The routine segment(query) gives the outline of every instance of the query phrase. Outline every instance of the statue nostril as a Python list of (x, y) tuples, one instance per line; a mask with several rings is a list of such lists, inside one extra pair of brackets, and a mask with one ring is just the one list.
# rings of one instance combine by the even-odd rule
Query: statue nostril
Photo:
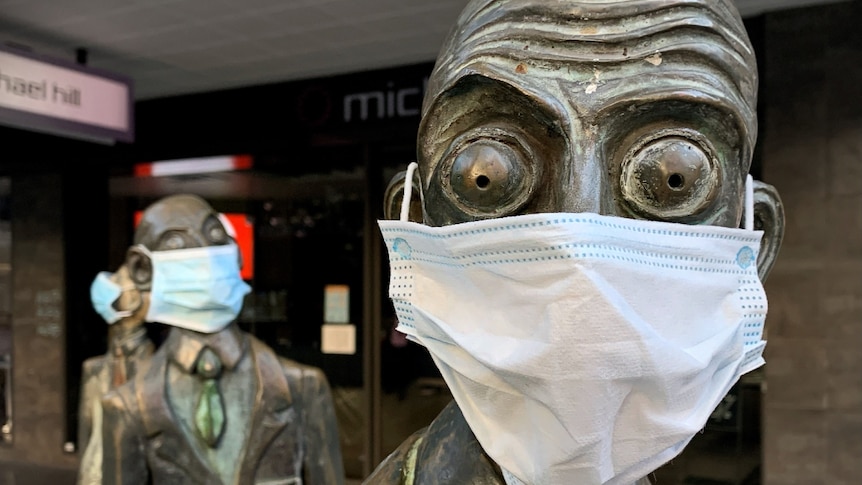
[(679, 173), (675, 173), (670, 175), (668, 179), (667, 183), (670, 188), (674, 190), (680, 190), (683, 188), (685, 181), (683, 176)]
[(489, 187), (490, 181), (489, 177), (485, 175), (479, 175), (476, 179), (476, 183), (477, 187), (481, 189), (485, 189)]

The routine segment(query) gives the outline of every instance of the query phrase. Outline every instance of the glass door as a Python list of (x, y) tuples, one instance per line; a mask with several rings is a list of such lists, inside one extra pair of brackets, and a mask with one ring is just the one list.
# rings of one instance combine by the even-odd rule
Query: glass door
[[(367, 260), (367, 182), (362, 162), (354, 148), (349, 163), (330, 164), (323, 154), (318, 165), (307, 164), (301, 168), (307, 173), (289, 173), (300, 168), (281, 159), (268, 169), (149, 178), (115, 177), (111, 182), (111, 207), (123, 208), (112, 215), (112, 259), (118, 267), (132, 238), (131, 221), (152, 202), (169, 195), (185, 193), (199, 195), (232, 223), (243, 257), (243, 277), (252, 288), (239, 317), (240, 327), (260, 339), (282, 357), (319, 368), (326, 374), (332, 390), (346, 477), (361, 482), (370, 466), (368, 449), (369, 395), (364, 377), (366, 369), (363, 333), (366, 329), (367, 313), (365, 283)], [(157, 345), (165, 338), (162, 326), (149, 333)]]
[(240, 318), (241, 325), (273, 348), (278, 354), (301, 363), (323, 369), (332, 389), (346, 474), (348, 478), (361, 479), (365, 473), (367, 429), (367, 396), (363, 375), (363, 329), (365, 292), (363, 281), (365, 222), (365, 182), (363, 172), (358, 172), (297, 177), (281, 181), (282, 189), (279, 193), (253, 203), (255, 268), (252, 283), (254, 290), (246, 304)]

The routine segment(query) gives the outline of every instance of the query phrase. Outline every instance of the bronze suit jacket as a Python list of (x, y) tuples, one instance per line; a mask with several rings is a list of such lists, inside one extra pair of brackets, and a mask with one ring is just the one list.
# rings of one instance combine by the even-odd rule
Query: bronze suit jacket
[(102, 401), (104, 412), (104, 442), (103, 485), (206, 485), (297, 484), (314, 485), (343, 484), (344, 475), (335, 415), (328, 381), (321, 370), (278, 357), (270, 348), (250, 335), (245, 335), (249, 339), (248, 358), (252, 359), (261, 396), (248, 416), (249, 436), (245, 446), (236, 483), (226, 484), (209, 468), (196, 440), (184, 434), (169, 405), (165, 393), (168, 358), (165, 344), (154, 354), (148, 371), (127, 384), (106, 395)]
[(434, 420), (429, 426), (414, 433), (383, 461), (362, 484), (368, 485), (506, 485), (499, 468), (484, 452), (457, 406), (453, 400)]
[(126, 368), (126, 375), (130, 379), (145, 369), (154, 351), (154, 345), (146, 336), (146, 329), (140, 328), (124, 341), (120, 342), (110, 342), (107, 354), (89, 358), (82, 364), (82, 379), (79, 408), (78, 449), (83, 452), (90, 440), (91, 433), (101, 432), (101, 430), (93, 430), (93, 405), (99, 403), (102, 396), (113, 388), (112, 384), (114, 367), (117, 363), (113, 351), (115, 346), (121, 346)]
[[(499, 466), (486, 454), (470, 429), (462, 413), (453, 400), (434, 420), (429, 426), (414, 433), (397, 449), (386, 458), (362, 484), (366, 485), (506, 485)], [(650, 485), (650, 481), (646, 478), (638, 481), (635, 485)]]
[[(101, 484), (102, 450), (102, 427), (101, 398), (114, 387), (114, 372), (117, 365), (123, 365), (125, 369), (124, 375), (129, 379), (133, 378), (137, 373), (144, 372), (154, 351), (154, 344), (147, 338), (145, 329), (139, 328), (128, 337), (120, 341), (110, 343), (107, 354), (87, 359), (83, 365), (81, 391), (78, 414), (79, 419), (78, 438), (78, 449), (81, 454), (81, 461), (78, 473), (78, 485)], [(123, 361), (119, 362), (114, 353), (117, 349), (121, 351)]]

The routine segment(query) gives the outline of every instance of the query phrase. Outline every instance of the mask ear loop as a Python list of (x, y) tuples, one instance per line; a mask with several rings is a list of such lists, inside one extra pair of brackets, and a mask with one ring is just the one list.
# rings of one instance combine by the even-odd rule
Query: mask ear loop
[[(124, 318), (130, 317), (134, 314), (134, 310), (127, 310), (119, 311), (115, 310), (115, 314), (118, 318), (118, 319), (115, 323)], [(139, 303), (138, 308), (140, 308), (140, 304)]]
[(412, 183), (415, 171), (418, 167), (417, 162), (411, 162), (408, 166), (405, 177), (405, 182), (403, 192), (403, 196), (400, 214), (400, 221), (405, 222), (408, 220), (409, 209), (412, 196)]
[[(115, 312), (123, 318), (131, 316), (141, 308), (143, 304), (143, 298), (138, 291), (137, 305), (133, 309), (120, 311)], [(137, 287), (133, 284), (120, 287), (123, 294), (124, 293), (130, 291), (137, 291)]]
[(746, 179), (745, 186), (744, 211), (744, 228), (750, 231), (754, 230), (754, 205), (753, 182), (753, 177), (749, 174)]

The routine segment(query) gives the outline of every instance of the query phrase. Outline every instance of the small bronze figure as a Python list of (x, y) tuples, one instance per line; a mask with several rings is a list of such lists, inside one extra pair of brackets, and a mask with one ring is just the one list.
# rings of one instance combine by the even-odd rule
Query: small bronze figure
[(91, 286), (91, 296), (94, 307), (108, 324), (108, 350), (105, 355), (89, 358), (83, 364), (79, 414), (78, 449), (82, 452), (78, 477), (78, 485), (100, 485), (102, 468), (102, 415), (101, 398), (109, 391), (123, 384), (145, 370), (154, 351), (154, 345), (147, 337), (144, 322), (144, 313), (141, 296), (131, 279), (125, 266), (121, 266), (116, 273), (99, 273)]
[[(765, 314), (762, 285), (780, 247), (784, 221), (778, 193), (765, 183), (746, 183), (756, 137), (757, 67), (746, 31), (732, 0), (471, 0), (444, 42), (428, 84), (418, 138), (419, 203), (424, 224), (380, 224), (391, 256), (390, 294), (404, 330), (427, 344), (456, 398), (431, 424), (408, 439), (364, 481), (368, 484), (472, 484), (583, 485), (649, 483), (645, 476), (679, 452), (738, 374), (761, 364), (759, 335)], [(683, 272), (704, 286), (726, 284), (717, 293), (758, 300), (757, 305), (733, 301), (735, 320), (725, 327), (711, 317), (724, 299), (708, 308), (685, 302), (647, 274), (636, 278), (633, 271), (651, 263), (659, 276), (686, 288)], [(661, 321), (665, 309), (694, 315), (711, 347), (679, 349), (668, 343), (692, 329), (685, 319), (673, 320), (659, 331), (640, 320), (644, 313)], [(664, 235), (685, 246), (689, 235), (716, 250), (726, 268), (700, 266), (720, 263), (711, 258), (680, 266), (689, 254), (663, 251)], [(709, 396), (676, 410), (672, 388), (654, 385), (666, 381), (681, 387), (674, 361), (701, 387), (675, 397)], [(397, 219), (403, 190), (396, 185), (387, 190), (387, 219)], [(537, 309), (534, 303), (575, 280), (587, 292), (565, 290), (565, 305), (552, 298)], [(603, 350), (578, 367), (557, 369), (563, 360), (543, 359), (549, 355), (571, 360)], [(557, 392), (562, 389), (595, 407), (575, 409)], [(568, 224), (583, 230), (564, 236), (544, 236), (544, 228), (562, 229)], [(502, 286), (530, 278), (522, 292), (502, 293)], [(731, 252), (716, 241), (739, 237), (740, 248)], [(558, 270), (563, 262), (584, 260), (571, 273)], [(584, 269), (610, 261), (616, 270), (601, 272)], [(637, 314), (628, 303), (631, 298), (646, 300)], [(668, 447), (639, 455), (659, 439)], [(538, 248), (531, 236), (544, 237), (553, 242)], [(528, 313), (528, 307), (540, 322), (510, 316)], [(713, 374), (722, 376), (721, 386), (707, 383)], [(574, 422), (593, 427), (589, 430), (560, 425)], [(728, 372), (715, 362), (733, 358)], [(492, 246), (494, 250), (474, 254), (475, 247)], [(432, 295), (417, 306), (422, 290)], [(415, 212), (403, 206), (401, 220)], [(630, 237), (619, 246), (616, 233)], [(505, 339), (487, 328), (505, 330)]]
[(147, 484), (343, 484), (344, 476), (337, 426), (329, 384), (321, 370), (282, 358), (255, 337), (242, 331), (235, 322), (249, 288), (240, 278), (239, 251), (216, 212), (199, 196), (177, 195), (158, 200), (145, 211), (124, 265), (142, 296), (148, 319), (173, 326), (166, 340), (153, 356), (148, 370), (106, 396), (102, 402), (104, 410), (104, 445), (103, 484)]

